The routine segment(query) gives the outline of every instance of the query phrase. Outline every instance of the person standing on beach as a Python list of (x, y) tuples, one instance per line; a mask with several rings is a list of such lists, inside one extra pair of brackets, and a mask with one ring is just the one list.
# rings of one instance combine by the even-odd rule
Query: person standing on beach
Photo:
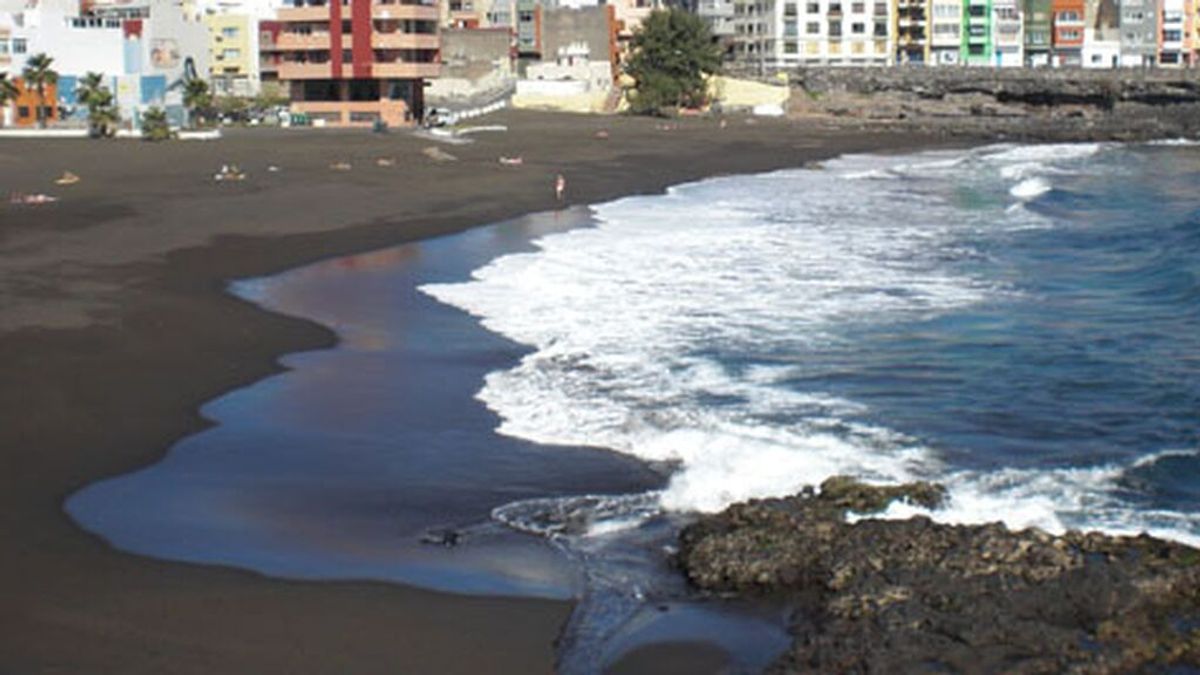
[(565, 177), (561, 174), (557, 174), (555, 181), (555, 188), (556, 200), (561, 202), (563, 199), (566, 184)]

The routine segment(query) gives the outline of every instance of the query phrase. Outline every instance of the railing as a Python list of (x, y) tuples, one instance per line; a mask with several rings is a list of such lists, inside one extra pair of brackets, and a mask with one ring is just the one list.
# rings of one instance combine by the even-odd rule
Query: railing
[(391, 33), (381, 33), (377, 32), (372, 35), (371, 44), (374, 49), (412, 49), (435, 50), (440, 49), (440, 37), (436, 34), (421, 34), (397, 32)]

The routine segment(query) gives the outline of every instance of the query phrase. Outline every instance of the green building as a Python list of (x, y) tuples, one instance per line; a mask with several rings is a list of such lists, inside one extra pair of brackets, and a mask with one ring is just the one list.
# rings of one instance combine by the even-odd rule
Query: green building
[(967, 65), (992, 65), (993, 50), (993, 0), (965, 0), (960, 62)]

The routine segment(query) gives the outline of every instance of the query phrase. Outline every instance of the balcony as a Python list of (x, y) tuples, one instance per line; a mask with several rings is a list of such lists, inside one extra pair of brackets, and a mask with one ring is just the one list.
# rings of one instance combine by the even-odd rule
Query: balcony
[(381, 33), (377, 32), (372, 35), (371, 44), (373, 49), (407, 49), (436, 50), (440, 48), (440, 37), (436, 34), (422, 34), (395, 32), (391, 33)]
[[(439, 11), (437, 6), (417, 3), (373, 3), (371, 7), (372, 17), (377, 18), (426, 20), (435, 21), (439, 20)], [(331, 14), (329, 5), (318, 6), (282, 7), (277, 10), (278, 20), (285, 22), (296, 22), (305, 21), (328, 22)], [(341, 8), (343, 18), (350, 18), (351, 12), (350, 6), (344, 4)]]
[(376, 63), (372, 65), (372, 73), (374, 77), (381, 78), (409, 79), (422, 78), (437, 78), (440, 74), (440, 63), (422, 63), (398, 62), (396, 63)]
[(437, 5), (409, 4), (398, 3), (392, 4), (383, 4), (373, 3), (371, 8), (372, 18), (395, 19), (406, 19), (436, 21), (440, 19)]
[(324, 6), (282, 7), (277, 10), (277, 16), (279, 21), (284, 22), (296, 22), (305, 21), (328, 22), (330, 19), (330, 7), (326, 5)]
[[(305, 35), (301, 34), (284, 32), (279, 35), (275, 47), (278, 51), (297, 51), (330, 50), (330, 33), (324, 31)], [(352, 49), (352, 35), (343, 33), (342, 40), (343, 49)]]
[[(331, 62), (314, 63), (281, 62), (278, 67), (278, 77), (282, 80), (327, 79), (333, 78)], [(344, 63), (342, 77), (352, 77), (352, 67)]]

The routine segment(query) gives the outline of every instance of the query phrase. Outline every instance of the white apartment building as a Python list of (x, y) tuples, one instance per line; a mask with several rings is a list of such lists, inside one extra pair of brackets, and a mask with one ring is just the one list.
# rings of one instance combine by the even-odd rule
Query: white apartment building
[(963, 7), (962, 0), (934, 0), (930, 22), (931, 57), (929, 62), (933, 65), (957, 65), (960, 61), (962, 34)]
[(1022, 10), (1017, 0), (993, 0), (992, 40), (994, 53), (993, 65), (997, 67), (1020, 67), (1024, 65), (1024, 39)]
[(199, 16), (187, 13), (171, 0), (91, 0), (85, 14), (79, 0), (29, 0), (21, 9), (0, 14), (0, 32), (8, 32), (12, 53), (8, 62), (0, 65), (0, 71), (19, 75), (30, 55), (45, 53), (53, 59), (52, 67), (59, 73), (58, 94), (60, 108), (67, 113), (82, 114), (74, 92), (80, 77), (90, 71), (104, 75), (125, 120), (134, 120), (142, 109), (153, 106), (164, 108), (177, 124), (183, 121), (181, 87), (175, 86), (187, 74), (203, 76), (208, 70), (208, 33)]
[(881, 66), (894, 64), (895, 57), (895, 19), (888, 0), (777, 0), (769, 17), (770, 53), (768, 64), (778, 67), (813, 65)]

